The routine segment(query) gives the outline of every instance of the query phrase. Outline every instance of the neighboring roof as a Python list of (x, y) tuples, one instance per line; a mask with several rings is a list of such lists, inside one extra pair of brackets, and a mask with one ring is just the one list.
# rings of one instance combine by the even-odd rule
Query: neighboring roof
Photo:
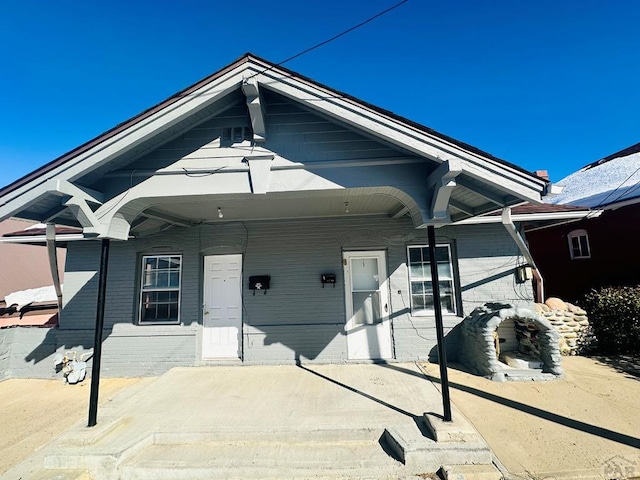
[[(46, 248), (28, 245), (0, 244), (0, 265), (2, 269), (2, 275), (0, 275), (0, 300), (10, 293), (22, 290), (50, 285), (52, 281)], [(34, 223), (16, 219), (8, 219), (0, 222), (0, 236), (19, 230), (23, 231)], [(66, 250), (58, 248), (57, 252), (59, 272), (62, 280), (64, 274), (64, 270)]]
[(123, 131), (128, 129), (157, 112), (182, 99), (237, 67), (252, 60), (264, 63), (269, 66), (267, 70), (277, 70), (311, 83), (321, 88), (331, 92), (337, 97), (349, 100), (376, 112), (394, 119), (420, 131), (434, 136), (463, 149), (491, 160), (530, 176), (535, 177), (535, 175), (519, 166), (501, 159), (479, 149), (394, 113), (358, 99), (350, 95), (319, 83), (309, 78), (270, 62), (250, 53), (247, 53), (229, 65), (204, 78), (154, 106), (123, 122), (111, 129), (59, 157), (30, 173), (0, 189), (0, 196), (5, 195), (23, 186), (33, 180), (62, 165), (99, 144)]
[[(581, 212), (585, 214), (589, 213), (590, 209), (588, 207), (569, 205), (556, 205), (548, 204), (536, 205), (528, 203), (512, 207), (512, 215), (542, 214), (557, 213), (572, 213)], [(499, 215), (501, 212), (493, 212), (494, 215)]]
[(41, 304), (33, 305), (33, 309), (25, 312), (18, 311), (10, 307), (0, 307), (0, 329), (20, 326), (21, 327), (53, 327), (58, 325), (58, 312), (57, 303), (52, 304)]
[[(33, 226), (25, 229), (12, 232), (4, 233), (1, 237), (30, 237), (41, 236), (46, 234), (46, 225), (42, 224), (37, 224)], [(70, 227), (60, 226), (56, 226), (55, 229), (56, 235), (75, 234), (82, 234), (82, 229)]]
[(552, 204), (581, 205), (593, 208), (611, 208), (623, 204), (640, 202), (640, 143), (634, 145), (588, 165), (559, 181), (556, 185), (564, 187), (559, 195), (545, 198), (546, 202)]
[[(591, 218), (600, 216), (603, 210), (593, 210), (587, 207), (567, 205), (556, 205), (548, 204), (536, 205), (527, 203), (516, 206), (511, 209), (512, 220), (515, 222), (563, 222), (567, 220), (578, 220), (584, 218), (588, 215)], [(453, 224), (471, 224), (498, 223), (502, 221), (501, 216), (503, 210), (497, 210), (483, 215), (473, 217), (456, 222)]]

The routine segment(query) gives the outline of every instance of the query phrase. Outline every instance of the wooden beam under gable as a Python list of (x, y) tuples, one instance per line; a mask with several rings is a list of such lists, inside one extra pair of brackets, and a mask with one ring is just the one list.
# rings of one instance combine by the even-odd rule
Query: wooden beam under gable
[(258, 85), (255, 79), (251, 78), (252, 79), (244, 79), (241, 86), (242, 91), (246, 98), (246, 102), (250, 115), (253, 134), (253, 141), (257, 143), (264, 143), (266, 140), (266, 125), (264, 107), (264, 102), (261, 101)]

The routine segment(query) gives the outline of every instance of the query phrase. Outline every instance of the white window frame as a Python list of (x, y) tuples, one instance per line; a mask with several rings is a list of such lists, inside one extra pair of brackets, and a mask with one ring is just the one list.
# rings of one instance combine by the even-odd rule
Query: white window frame
[[(567, 236), (570, 256), (572, 260), (581, 259), (591, 259), (591, 250), (587, 231), (583, 229), (577, 229), (569, 232)], [(586, 246), (586, 253), (584, 250), (584, 246), (581, 241), (581, 237), (584, 237)], [(574, 246), (574, 240), (578, 241), (577, 242), (577, 246)], [(578, 251), (576, 255), (576, 250)]]
[[(419, 248), (422, 249), (428, 249), (428, 245), (407, 245), (407, 265), (409, 285), (409, 293), (411, 312), (411, 316), (432, 316), (436, 313), (434, 309), (418, 309), (414, 307), (413, 283), (430, 281), (430, 263), (429, 259), (422, 256), (423, 260), (421, 263), (429, 268), (428, 276), (423, 276), (419, 278), (413, 278), (411, 270), (411, 249)], [(436, 244), (436, 249), (441, 248), (447, 248), (448, 264), (451, 274), (449, 278), (444, 278), (439, 275), (439, 282), (450, 282), (451, 298), (453, 311), (445, 311), (443, 303), (442, 314), (448, 316), (456, 316), (459, 310), (456, 287), (455, 272), (453, 262), (451, 245), (446, 243), (444, 244)]]
[[(180, 324), (181, 289), (182, 279), (182, 272), (183, 258), (181, 254), (167, 253), (163, 254), (150, 254), (142, 255), (141, 259), (140, 278), (140, 291), (138, 305), (138, 325), (176, 325)], [(145, 293), (156, 292), (177, 292), (178, 293), (177, 304), (177, 320), (152, 320), (154, 321), (143, 320), (143, 301)], [(178, 258), (180, 262), (178, 272), (178, 286), (154, 287), (145, 286), (145, 277), (150, 274), (154, 273), (158, 274), (159, 268), (152, 271), (145, 271), (145, 260), (154, 258), (156, 259), (163, 258)]]

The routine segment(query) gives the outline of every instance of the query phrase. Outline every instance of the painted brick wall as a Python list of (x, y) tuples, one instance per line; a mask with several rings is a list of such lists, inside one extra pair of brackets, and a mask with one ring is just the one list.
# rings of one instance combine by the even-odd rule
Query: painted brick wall
[[(390, 314), (393, 319), (395, 358), (401, 361), (435, 358), (435, 318), (410, 315), (406, 245), (426, 243), (426, 231), (413, 229), (410, 220), (381, 217), (348, 218), (238, 223), (230, 222), (171, 230), (159, 235), (126, 242), (111, 242), (103, 354), (103, 376), (157, 375), (176, 365), (198, 365), (200, 356), (201, 328), (202, 263), (204, 255), (243, 253), (243, 350), (245, 363), (292, 363), (298, 358), (304, 362), (343, 362), (347, 360), (347, 347), (344, 332), (344, 286), (342, 256), (343, 250), (382, 249), (387, 251), (390, 295)], [(455, 360), (458, 346), (457, 327), (463, 316), (488, 300), (522, 304), (532, 300), (531, 285), (519, 286), (514, 283), (513, 270), (518, 261), (517, 249), (501, 224), (438, 228), (436, 241), (450, 243), (459, 276), (458, 292), (462, 299), (459, 316), (445, 316), (449, 359)], [(50, 357), (55, 350), (90, 350), (92, 346), (100, 243), (96, 241), (70, 243), (67, 258), (64, 306), (60, 324), (48, 338), (25, 339), (25, 352), (39, 347), (45, 359), (18, 371), (20, 376), (50, 376)], [(138, 279), (137, 272), (141, 254), (181, 253), (183, 257), (181, 326), (137, 326)], [(248, 290), (248, 276), (271, 274), (271, 288), (266, 295)], [(321, 288), (321, 273), (336, 273), (337, 286)]]

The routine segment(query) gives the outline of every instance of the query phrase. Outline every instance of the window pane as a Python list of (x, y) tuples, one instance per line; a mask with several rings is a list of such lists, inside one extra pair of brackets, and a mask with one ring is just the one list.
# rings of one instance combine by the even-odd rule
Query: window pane
[(169, 276), (168, 272), (164, 271), (159, 271), (157, 274), (157, 279), (155, 285), (156, 287), (160, 287), (160, 288), (169, 286)]
[(438, 274), (439, 278), (444, 278), (448, 279), (452, 278), (451, 268), (449, 263), (438, 263)]
[(412, 306), (414, 310), (424, 310), (425, 306), (424, 297), (425, 296), (421, 294), (419, 295), (412, 295)]
[(413, 281), (415, 282), (411, 282), (411, 286), (412, 294), (423, 294), (424, 292), (424, 282), (418, 281)]
[(146, 271), (154, 269), (158, 268), (157, 267), (157, 258), (155, 257), (148, 257), (143, 259), (143, 269)]
[(368, 291), (377, 290), (379, 287), (378, 262), (378, 258), (351, 258), (351, 266), (352, 286), (353, 290)]
[(352, 294), (353, 308), (354, 313), (353, 320), (354, 325), (368, 325), (378, 323), (382, 321), (380, 309), (380, 300), (379, 291), (374, 292), (355, 292)]
[(579, 236), (581, 251), (581, 256), (589, 256), (589, 252), (587, 238), (586, 236), (581, 236), (580, 238)]
[(427, 311), (433, 312), (434, 310), (433, 297), (432, 295), (425, 295), (424, 300), (424, 309)]
[(453, 308), (453, 300), (452, 296), (448, 295), (444, 296), (441, 296), (441, 302), (442, 310), (448, 313), (455, 313), (454, 309)]
[(424, 271), (423, 267), (420, 263), (419, 265), (411, 265), (410, 268), (410, 274), (412, 279), (419, 279), (424, 278), (424, 276), (423, 271)]
[[(442, 247), (436, 247), (436, 260), (438, 263), (443, 262), (449, 262), (449, 251), (448, 247), (444, 246), (440, 246)], [(426, 256), (426, 260), (429, 260), (430, 256)]]
[(421, 249), (419, 248), (410, 248), (409, 251), (409, 259), (410, 263), (421, 263), (422, 260), (421, 255)]

